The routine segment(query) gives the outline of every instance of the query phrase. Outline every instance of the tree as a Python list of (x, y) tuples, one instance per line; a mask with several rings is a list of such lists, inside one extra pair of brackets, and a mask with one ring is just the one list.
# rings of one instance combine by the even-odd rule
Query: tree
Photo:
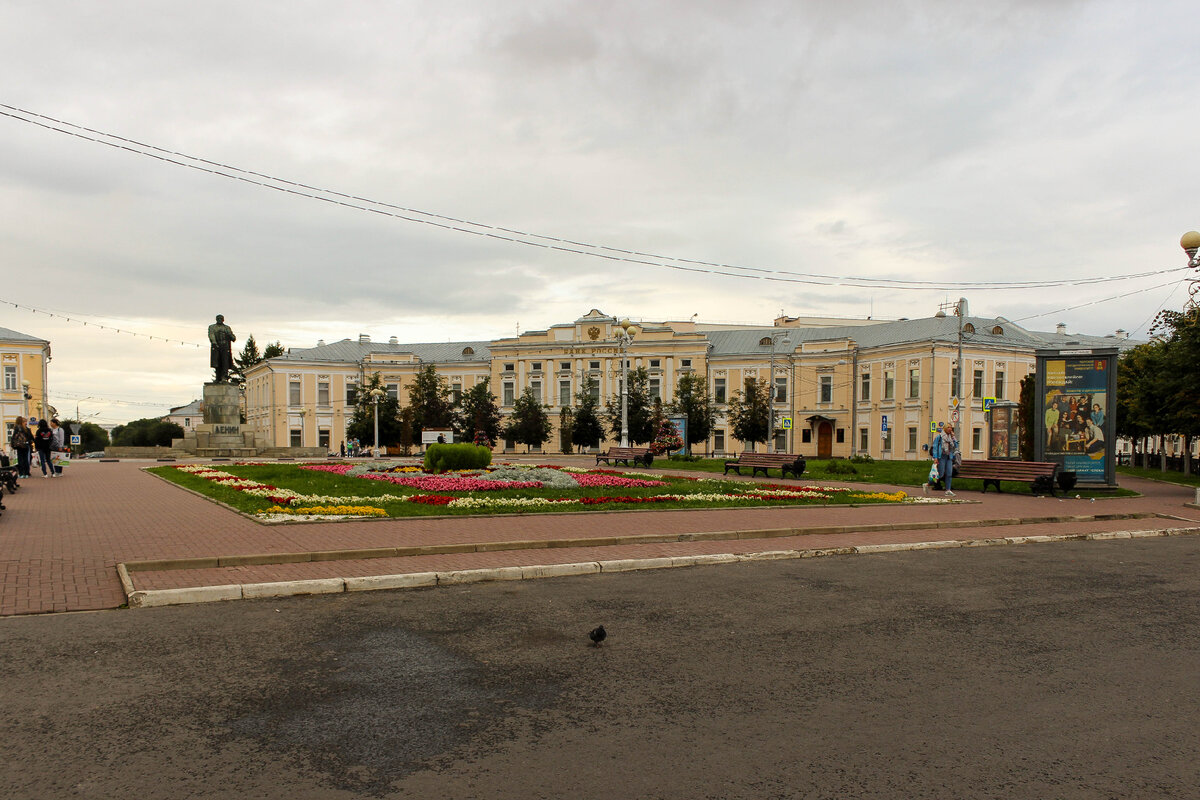
[(728, 416), (734, 436), (744, 443), (750, 444), (752, 449), (755, 444), (766, 441), (768, 437), (768, 388), (764, 383), (756, 378), (746, 379), (744, 391), (734, 392), (728, 403)]
[(486, 378), (481, 382), (477, 383), (463, 395), (453, 422), (456, 438), (460, 441), (475, 441), (480, 433), (493, 443), (499, 439), (501, 420), (501, 414), (496, 402), (496, 396), (489, 391), (490, 378)]
[(185, 435), (182, 427), (175, 423), (168, 422), (160, 418), (142, 418), (114, 428), (112, 434), (112, 445), (123, 447), (149, 447), (160, 446), (169, 447), (172, 443), (172, 439), (181, 439)]
[(576, 395), (577, 408), (575, 409), (571, 432), (571, 441), (573, 445), (583, 448), (597, 446), (604, 435), (603, 426), (597, 412), (597, 402), (593, 394), (596, 389), (597, 384), (595, 379), (589, 376), (584, 379), (580, 390)]
[(716, 412), (709, 394), (706, 378), (698, 373), (690, 372), (681, 375), (676, 387), (674, 399), (670, 406), (671, 413), (687, 417), (687, 444), (689, 455), (693, 444), (707, 441), (715, 423)]
[(385, 391), (378, 404), (379, 445), (393, 445), (402, 441), (402, 426), (399, 417), (399, 400), (386, 393), (380, 373), (376, 372), (368, 378), (365, 384), (357, 395), (357, 400), (351, 420), (347, 428), (347, 437), (358, 439), (365, 447), (374, 445), (375, 417), (375, 408), (371, 390), (378, 389)]
[(1200, 319), (1194, 309), (1189, 312), (1161, 311), (1152, 330), (1170, 331), (1164, 342), (1159, 401), (1162, 407), (1167, 432), (1183, 436), (1183, 472), (1190, 475), (1190, 455), (1192, 440), (1200, 431), (1200, 372), (1196, 369), (1200, 361)]
[(421, 431), (426, 429), (449, 428), (454, 416), (448, 381), (443, 376), (439, 376), (434, 365), (428, 363), (418, 372), (412, 385), (408, 387), (409, 405), (413, 413), (413, 433), (414, 441), (419, 440)]
[(505, 437), (528, 446), (530, 450), (541, 447), (550, 437), (553, 425), (544, 407), (532, 389), (527, 387), (514, 404), (513, 412), (504, 430)]
[(240, 387), (245, 387), (245, 373), (253, 366), (267, 359), (283, 355), (285, 350), (279, 341), (267, 345), (266, 349), (260, 353), (259, 348), (252, 333), (247, 338), (240, 353), (234, 357), (234, 365), (229, 374), (229, 379)]
[(560, 451), (564, 454), (569, 454), (573, 453), (572, 440), (573, 412), (570, 406), (563, 406), (560, 411), (559, 436)]
[(1017, 413), (1020, 426), (1020, 437), (1018, 449), (1021, 460), (1030, 461), (1034, 460), (1035, 422), (1035, 407), (1036, 377), (1031, 374), (1021, 379), (1019, 403)]
[(102, 450), (110, 444), (109, 433), (98, 425), (90, 422), (81, 423), (73, 419), (64, 419), (60, 421), (62, 427), (67, 433), (67, 443), (70, 444), (69, 436), (78, 434), (81, 438), (81, 444), (71, 449), (81, 452), (92, 452)]
[[(644, 366), (628, 372), (629, 381), (627, 399), (627, 414), (629, 443), (643, 443), (651, 441), (655, 433), (648, 387), (649, 383), (649, 372)], [(606, 420), (614, 438), (619, 438), (622, 430), (621, 417), (621, 395), (617, 392), (606, 405)]]

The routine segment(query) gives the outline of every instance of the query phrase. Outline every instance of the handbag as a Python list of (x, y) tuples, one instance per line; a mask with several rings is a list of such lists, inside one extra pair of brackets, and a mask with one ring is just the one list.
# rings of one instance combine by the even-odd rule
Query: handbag
[(940, 478), (940, 475), (937, 462), (936, 461), (931, 464), (928, 476), (928, 483), (932, 484), (937, 482)]

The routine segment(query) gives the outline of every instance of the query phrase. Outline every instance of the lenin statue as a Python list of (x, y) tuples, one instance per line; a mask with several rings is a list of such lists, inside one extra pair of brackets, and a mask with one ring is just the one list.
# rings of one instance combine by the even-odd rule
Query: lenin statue
[(227, 382), (229, 374), (233, 367), (233, 359), (231, 345), (236, 339), (230, 327), (224, 324), (224, 315), (216, 315), (216, 322), (208, 327), (208, 337), (210, 341), (210, 366), (214, 368), (216, 373), (215, 383)]

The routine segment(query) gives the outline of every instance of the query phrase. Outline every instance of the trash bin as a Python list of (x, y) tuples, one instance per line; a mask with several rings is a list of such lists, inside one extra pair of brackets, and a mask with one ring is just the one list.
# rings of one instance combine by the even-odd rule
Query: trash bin
[(1060, 488), (1064, 491), (1069, 491), (1074, 488), (1077, 482), (1077, 473), (1074, 471), (1060, 471), (1057, 476), (1057, 482)]

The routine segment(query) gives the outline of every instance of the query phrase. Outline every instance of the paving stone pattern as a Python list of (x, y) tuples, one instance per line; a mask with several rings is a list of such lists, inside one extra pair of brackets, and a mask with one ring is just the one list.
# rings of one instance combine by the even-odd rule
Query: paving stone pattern
[[(716, 553), (736, 553), (883, 543), (1176, 527), (1200, 524), (1200, 512), (1184, 507), (1195, 495), (1191, 489), (1155, 482), (1126, 479), (1122, 482), (1145, 496), (1086, 501), (963, 491), (958, 498), (978, 502), (944, 505), (645, 511), (379, 520), (265, 526), (142, 471), (151, 462), (74, 462), (62, 479), (26, 478), (17, 494), (4, 496), (8, 508), (0, 519), (0, 615), (116, 608), (126, 599), (116, 572), (117, 563), (143, 560), (542, 539), (587, 538), (632, 534), (738, 531), (927, 522), (929, 530), (854, 532), (778, 538), (530, 549), (253, 566), (135, 573), (136, 588), (147, 589), (431, 571)], [(1050, 523), (999, 527), (944, 527), (983, 520), (1111, 513), (1169, 513), (1185, 520), (1148, 519)]]

